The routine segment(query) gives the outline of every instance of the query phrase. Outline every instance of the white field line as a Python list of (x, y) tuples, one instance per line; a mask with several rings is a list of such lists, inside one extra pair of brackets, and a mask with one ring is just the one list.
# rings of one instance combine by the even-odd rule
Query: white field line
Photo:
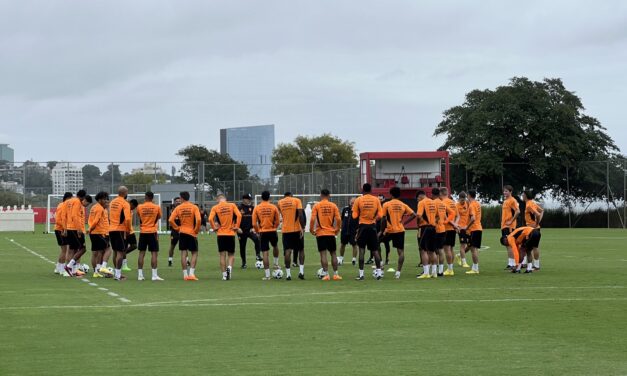
[[(212, 307), (235, 306), (274, 306), (278, 305), (289, 306), (320, 305), (375, 305), (398, 304), (415, 304), (419, 305), (440, 303), (451, 304), (486, 303), (538, 302), (551, 302), (555, 303), (564, 302), (610, 302), (627, 301), (627, 297), (616, 297), (612, 298), (513, 298), (491, 299), (426, 299), (404, 300), (389, 300), (383, 301), (379, 300), (369, 301), (314, 301), (292, 302), (245, 302), (223, 303), (193, 303), (179, 304), (174, 307)], [(173, 307), (171, 304), (126, 304), (124, 305), (97, 305), (69, 306), (65, 305), (6, 307), (0, 307), (0, 311), (13, 310), (62, 310), (67, 309), (71, 310), (78, 309), (100, 309), (139, 308), (143, 309), (148, 308), (156, 308)]]
[[(35, 256), (51, 264), (56, 265), (55, 262), (40, 254), (21, 244), (13, 240), (14, 239), (5, 238), (6, 240), (19, 247), (30, 253)], [(109, 292), (108, 295), (119, 298), (117, 299), (123, 302), (126, 303), (132, 302), (130, 300), (125, 298), (121, 297), (117, 294)], [(86, 278), (82, 278), (81, 281), (91, 286), (95, 287), (99, 286), (92, 282)], [(108, 291), (108, 289), (102, 288), (97, 289), (104, 291)]]

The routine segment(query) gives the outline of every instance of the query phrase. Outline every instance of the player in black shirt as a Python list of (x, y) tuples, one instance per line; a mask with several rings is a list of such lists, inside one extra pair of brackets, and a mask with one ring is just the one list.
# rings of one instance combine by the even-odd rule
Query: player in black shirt
[(240, 228), (243, 231), (238, 235), (240, 250), (240, 255), (242, 262), (242, 267), (243, 269), (247, 268), (246, 253), (247, 239), (251, 239), (255, 246), (256, 260), (258, 261), (262, 260), (260, 253), (261, 251), (260, 241), (258, 235), (251, 231), (253, 227), (252, 222), (252, 217), (254, 206), (251, 202), (252, 198), (250, 194), (245, 194), (242, 198), (242, 202), (238, 205), (242, 218)]
[(358, 248), (355, 237), (358, 226), (358, 219), (352, 219), (352, 207), (356, 198), (351, 198), (349, 206), (343, 207), (341, 214), (342, 221), (341, 230), (341, 236), (340, 255), (338, 258), (338, 263), (342, 266), (346, 245), (350, 244), (352, 247), (352, 265), (356, 265)]
[[(168, 266), (172, 268), (174, 250), (179, 240), (179, 232), (172, 229), (171, 232), (171, 241), (168, 256)], [(170, 211), (171, 213), (181, 202), (180, 196), (173, 199), (172, 205)], [(177, 225), (180, 225), (180, 220), (177, 218), (175, 221)], [(169, 213), (168, 216), (169, 218)]]

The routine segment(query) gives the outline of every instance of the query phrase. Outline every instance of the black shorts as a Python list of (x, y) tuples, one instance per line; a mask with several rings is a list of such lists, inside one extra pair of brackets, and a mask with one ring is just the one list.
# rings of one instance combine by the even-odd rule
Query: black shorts
[(379, 247), (379, 243), (377, 231), (375, 224), (371, 225), (360, 225), (357, 232), (357, 243), (360, 248), (367, 248), (370, 252), (378, 251)]
[(92, 246), (91, 247), (91, 251), (104, 251), (109, 248), (109, 238), (107, 235), (97, 234), (90, 234), (90, 238)]
[(437, 251), (435, 240), (436, 233), (435, 232), (435, 227), (431, 226), (425, 226), (421, 229), (420, 242), (420, 249), (429, 252), (433, 252)]
[(523, 245), (527, 251), (530, 251), (535, 248), (538, 248), (541, 238), (541, 234), (539, 229), (535, 229), (537, 230), (532, 231), (528, 239)]
[(137, 238), (135, 234), (136, 233), (132, 233), (126, 236), (128, 237), (126, 239), (127, 249), (129, 245), (131, 245), (135, 247), (133, 248), (137, 248)]
[(466, 230), (460, 230), (459, 234), (459, 238), (460, 244), (468, 244), (470, 240), (470, 237)]
[(109, 235), (111, 247), (114, 251), (119, 252), (125, 252), (127, 248), (127, 245), (125, 237), (125, 232), (123, 231), (110, 231)]
[[(504, 228), (500, 230), (502, 235), (501, 238), (499, 240), (502, 245), (504, 243), (507, 244), (507, 237), (511, 234), (512, 230), (513, 229), (508, 228)], [(509, 245), (505, 245), (508, 247), (509, 247)]]
[(444, 245), (454, 247), (455, 245), (456, 235), (457, 235), (455, 230), (447, 230), (445, 234), (445, 238)]
[(138, 246), (138, 250), (143, 252), (147, 250), (151, 252), (159, 252), (159, 248), (158, 233), (140, 233)]
[(386, 235), (389, 241), (391, 241), (392, 245), (393, 248), (402, 249), (404, 249), (405, 237), (405, 232), (400, 232), (396, 233), (392, 233)]
[(477, 249), (481, 248), (482, 238), (482, 231), (478, 230), (480, 231), (475, 231), (471, 232), (470, 237), (470, 246)]
[(172, 230), (171, 232), (170, 241), (171, 246), (176, 246), (179, 241), (179, 232), (177, 231)]
[(434, 239), (434, 246), (437, 248), (434, 250), (438, 251), (443, 248), (446, 238), (446, 232), (438, 233), (436, 232)]
[(278, 236), (276, 231), (272, 231), (274, 232), (264, 232), (260, 233), (260, 237), (261, 251), (265, 252), (270, 250), (270, 246), (275, 247), (277, 246), (278, 242)]
[(320, 252), (324, 251), (335, 252), (337, 248), (335, 236), (319, 236), (316, 238), (318, 250)]
[(197, 252), (198, 250), (198, 243), (197, 238), (191, 235), (183, 233), (179, 234), (179, 250), (182, 251), (186, 251)]
[(67, 243), (69, 247), (70, 250), (80, 250), (85, 248), (85, 235), (83, 234), (82, 233), (80, 237), (77, 230), (67, 230)]
[(217, 236), (217, 240), (218, 252), (227, 252), (232, 255), (235, 251), (235, 236), (223, 235), (219, 235), (221, 236)]
[(356, 245), (355, 237), (355, 233), (353, 232), (343, 232), (341, 235), (341, 243), (342, 245), (346, 245), (349, 244), (353, 246)]
[(59, 230), (55, 230), (55, 234), (57, 242), (57, 243), (59, 246), (63, 246), (67, 245), (67, 238), (63, 236), (62, 235), (63, 232)]
[(300, 232), (291, 232), (287, 233), (282, 233), (282, 240), (284, 251), (287, 250), (298, 250), (302, 249), (301, 246), (301, 241), (302, 239), (300, 235)]

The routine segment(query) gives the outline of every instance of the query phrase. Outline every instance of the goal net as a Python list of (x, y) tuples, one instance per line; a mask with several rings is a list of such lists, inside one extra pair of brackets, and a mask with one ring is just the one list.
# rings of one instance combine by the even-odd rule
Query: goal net
[[(300, 199), (302, 202), (307, 221), (305, 231), (309, 231), (309, 225), (313, 206), (320, 201), (320, 194), (293, 194), (293, 197)], [(342, 208), (350, 204), (351, 199), (361, 196), (361, 194), (331, 194), (329, 200), (337, 205), (341, 213)], [(285, 196), (281, 194), (271, 194), (271, 201), (275, 204)], [(256, 207), (261, 201), (261, 195), (257, 193), (254, 197), (254, 203)]]
[[(54, 229), (56, 209), (59, 203), (63, 202), (63, 195), (53, 194), (49, 194), (47, 202), (46, 221), (46, 233), (54, 233)], [(153, 202), (162, 208), (163, 218), (158, 223), (158, 232), (163, 234), (162, 226), (167, 220), (166, 216), (166, 209), (162, 206), (161, 195), (155, 192)], [(127, 194), (127, 200), (129, 201), (133, 199), (137, 200), (139, 204), (143, 203), (146, 195), (142, 193)], [(135, 211), (133, 213), (133, 227), (136, 232), (139, 230), (139, 220)], [(86, 218), (87, 219), (92, 206), (97, 203), (94, 201), (91, 205), (87, 207)], [(111, 200), (117, 196), (115, 195), (110, 195)], [(95, 198), (95, 194), (90, 194), (92, 198)]]

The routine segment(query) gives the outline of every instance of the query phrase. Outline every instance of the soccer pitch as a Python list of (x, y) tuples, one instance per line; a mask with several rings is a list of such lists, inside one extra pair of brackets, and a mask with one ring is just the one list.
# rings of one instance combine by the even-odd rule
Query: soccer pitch
[[(592, 229), (543, 229), (542, 250), (542, 272), (514, 275), (503, 270), (507, 259), (496, 230), (485, 231), (479, 276), (466, 275), (456, 264), (456, 276), (429, 280), (418, 280), (415, 232), (408, 232), (405, 269), (399, 281), (389, 272), (382, 281), (374, 281), (368, 268), (365, 282), (354, 281), (358, 269), (350, 265), (350, 250), (340, 271), (345, 280), (324, 282), (314, 276), (320, 262), (312, 236), (306, 239), (306, 279), (261, 281), (263, 272), (254, 268), (254, 250), (249, 242), (249, 270), (240, 270), (237, 253), (233, 281), (221, 282), (214, 235), (200, 235), (199, 282), (183, 282), (179, 265), (167, 268), (168, 236), (161, 236), (160, 273), (166, 282), (136, 281), (137, 250), (130, 255), (128, 281), (118, 282), (108, 279), (62, 278), (52, 273), (58, 252), (53, 235), (43, 235), (40, 228), (37, 234), (1, 233), (0, 238), (1, 261), (0, 266), (0, 375), (86, 374), (159, 375), (259, 375), (294, 374), (305, 375), (458, 374), (627, 375), (627, 231)], [(396, 255), (393, 249), (391, 267), (396, 268)], [(150, 274), (148, 257), (144, 272)], [(89, 262), (89, 250), (82, 262)]]

